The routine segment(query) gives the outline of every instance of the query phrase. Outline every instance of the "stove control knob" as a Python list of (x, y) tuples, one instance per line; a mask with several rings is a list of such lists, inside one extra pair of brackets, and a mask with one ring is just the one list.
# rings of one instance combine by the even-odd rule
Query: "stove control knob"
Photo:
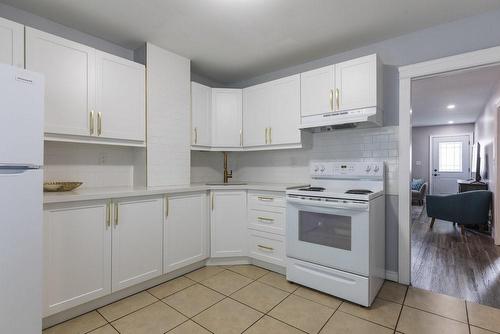
[(369, 165), (368, 164), (365, 171), (368, 173), (371, 171), (371, 166)]
[(374, 172), (378, 172), (379, 170), (379, 166), (374, 166)]
[(320, 168), (321, 173), (323, 173), (325, 170), (325, 168), (322, 164)]
[(315, 171), (316, 173), (320, 170), (319, 169), (318, 165), (315, 165), (314, 169), (314, 173)]

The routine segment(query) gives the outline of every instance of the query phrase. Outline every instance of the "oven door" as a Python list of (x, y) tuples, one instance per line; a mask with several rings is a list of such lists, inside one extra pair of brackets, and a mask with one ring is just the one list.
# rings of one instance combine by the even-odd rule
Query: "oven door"
[(348, 201), (324, 199), (320, 200), (303, 199), (294, 197), (287, 197), (287, 217), (286, 248), (287, 256), (293, 258), (314, 263), (328, 267), (342, 270), (361, 275), (368, 276), (369, 268), (369, 203), (361, 201)]

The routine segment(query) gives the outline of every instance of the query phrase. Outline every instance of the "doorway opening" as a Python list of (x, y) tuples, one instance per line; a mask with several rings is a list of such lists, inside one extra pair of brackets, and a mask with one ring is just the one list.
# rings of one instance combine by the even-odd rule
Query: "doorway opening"
[[(496, 187), (496, 159), (492, 154), (496, 148), (497, 127), (492, 125), (499, 118), (495, 116), (500, 99), (500, 64), (452, 71), (411, 79), (411, 138), (410, 147), (411, 195), (409, 199), (411, 216), (410, 239), (411, 251), (410, 264), (410, 283), (414, 287), (500, 308), (500, 247), (496, 246), (493, 232), (492, 193)], [(491, 112), (491, 107), (495, 107), (495, 113)]]

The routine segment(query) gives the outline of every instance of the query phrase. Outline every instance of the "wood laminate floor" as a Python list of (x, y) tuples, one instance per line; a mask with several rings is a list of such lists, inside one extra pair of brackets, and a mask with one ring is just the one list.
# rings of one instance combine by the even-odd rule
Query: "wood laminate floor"
[(500, 308), (500, 247), (494, 245), (493, 239), (487, 235), (466, 231), (467, 242), (462, 239), (459, 227), (454, 227), (452, 223), (440, 220), (436, 220), (433, 230), (429, 230), (430, 220), (425, 213), (425, 207), (413, 206), (412, 211), (413, 222), (411, 236), (411, 282), (414, 287), (452, 296), (477, 303)]

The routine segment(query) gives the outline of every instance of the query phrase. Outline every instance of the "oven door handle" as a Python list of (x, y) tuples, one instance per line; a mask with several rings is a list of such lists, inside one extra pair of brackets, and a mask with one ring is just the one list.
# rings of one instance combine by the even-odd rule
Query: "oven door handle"
[(287, 202), (299, 204), (305, 206), (312, 206), (323, 207), (327, 208), (349, 210), (362, 211), (366, 211), (370, 208), (368, 202), (356, 201), (332, 200), (311, 200), (303, 199), (292, 197), (287, 197)]

